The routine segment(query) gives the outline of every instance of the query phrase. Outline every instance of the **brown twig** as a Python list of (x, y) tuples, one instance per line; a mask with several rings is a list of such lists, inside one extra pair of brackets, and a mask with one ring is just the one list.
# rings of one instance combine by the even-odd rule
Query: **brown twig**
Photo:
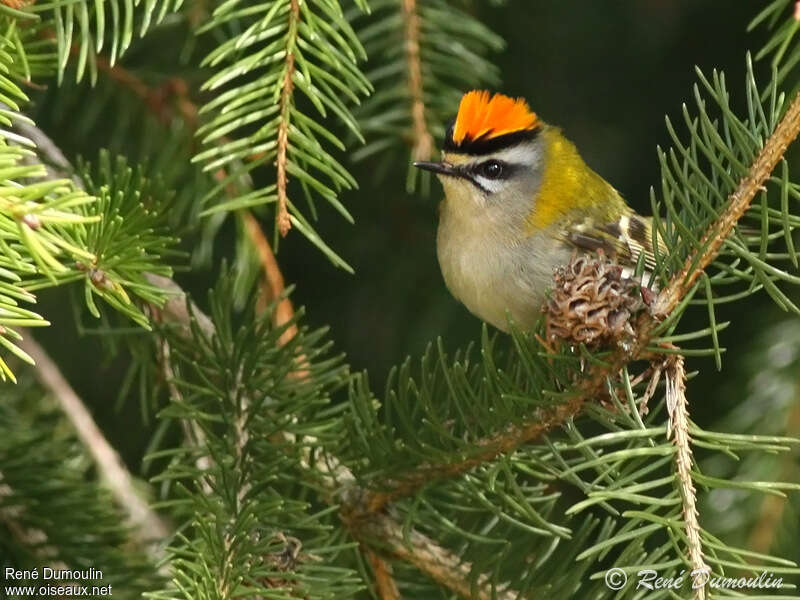
[(79, 438), (92, 456), (97, 466), (101, 479), (107, 486), (115, 499), (125, 511), (134, 527), (134, 531), (140, 542), (147, 545), (163, 542), (169, 535), (169, 529), (161, 518), (149, 507), (136, 490), (133, 480), (117, 453), (107, 441), (83, 403), (63, 376), (56, 365), (40, 345), (29, 336), (18, 345), (35, 360), (36, 366), (35, 374), (44, 386), (49, 389), (72, 424)]
[[(283, 346), (295, 337), (298, 332), (298, 326), (293, 322), (294, 312), (291, 300), (285, 296), (281, 298), (285, 288), (284, 279), (272, 249), (257, 220), (249, 211), (242, 211), (246, 231), (258, 254), (264, 272), (264, 276), (261, 282), (261, 294), (256, 309), (260, 315), (270, 303), (278, 301), (272, 313), (272, 321), (275, 328), (285, 328), (278, 341), (279, 346)], [(304, 379), (309, 376), (308, 365), (308, 359), (302, 354), (296, 358), (297, 370), (292, 372), (291, 376), (295, 379)]]
[[(683, 356), (679, 354), (669, 356), (665, 364), (666, 392), (666, 403), (671, 423), (667, 433), (668, 438), (671, 430), (676, 451), (675, 458), (677, 479), (681, 493), (683, 519), (687, 542), (690, 565), (693, 572), (703, 572), (710, 576), (710, 570), (703, 557), (699, 515), (696, 505), (696, 492), (692, 477), (693, 455), (689, 431), (690, 425), (685, 388), (686, 375)], [(705, 586), (698, 586), (694, 592), (696, 600), (705, 600)]]
[(402, 5), (405, 24), (405, 46), (408, 80), (408, 86), (411, 103), (412, 129), (412, 158), (417, 161), (430, 159), (434, 146), (434, 140), (428, 129), (425, 112), (424, 88), (421, 63), (420, 46), (420, 26), (417, 11), (416, 0), (403, 0)]
[[(197, 128), (198, 107), (189, 99), (187, 85), (183, 80), (173, 79), (160, 88), (152, 88), (133, 73), (117, 64), (112, 66), (105, 57), (97, 57), (98, 69), (102, 71), (110, 78), (129, 88), (132, 92), (142, 99), (151, 112), (163, 123), (168, 123), (172, 117), (172, 106), (165, 103), (168, 93), (173, 91), (178, 99), (177, 109), (181, 116), (193, 130)], [(265, 276), (262, 285), (262, 295), (265, 305), (279, 297), (285, 288), (284, 280), (271, 247), (255, 217), (247, 210), (241, 210), (244, 221), (245, 229), (259, 256)], [(275, 315), (275, 326), (279, 327), (290, 321), (294, 313), (291, 301), (287, 298), (280, 302)], [(291, 325), (281, 338), (281, 345), (285, 343), (297, 334), (297, 326)], [(224, 169), (219, 169), (212, 175), (217, 182), (225, 181), (228, 175)], [(231, 186), (229, 193), (234, 192)]]
[(577, 395), (571, 399), (547, 411), (542, 411), (519, 426), (512, 426), (502, 433), (475, 442), (478, 450), (462, 461), (447, 464), (419, 466), (409, 473), (381, 484), (382, 490), (372, 491), (368, 494), (367, 507), (370, 512), (379, 512), (389, 504), (401, 498), (411, 495), (419, 489), (432, 481), (457, 477), (480, 465), (493, 460), (500, 456), (511, 452), (557, 427), (579, 412), (587, 396)]
[(493, 591), (489, 578), (485, 575), (479, 575), (473, 584), (470, 575), (472, 565), (467, 562), (462, 562), (458, 556), (437, 544), (434, 540), (416, 530), (404, 531), (402, 524), (383, 514), (374, 514), (367, 516), (360, 514), (352, 519), (344, 518), (346, 524), (356, 539), (374, 548), (379, 548), (383, 553), (413, 565), (423, 573), (462, 598), (469, 600), (515, 600), (520, 597), (517, 592), (497, 585)]
[(278, 128), (276, 165), (277, 173), (277, 226), (281, 235), (285, 236), (291, 227), (291, 222), (288, 207), (288, 177), (287, 172), (288, 162), (290, 114), (293, 100), (292, 96), (294, 85), (293, 79), (295, 71), (295, 56), (293, 48), (295, 41), (295, 36), (300, 16), (299, 0), (290, 0), (289, 27), (285, 61), (285, 70), (280, 97), (280, 123)]
[[(285, 287), (284, 279), (272, 249), (257, 220), (250, 212), (244, 212), (243, 217), (246, 230), (257, 251), (264, 273), (264, 277), (262, 285), (262, 295), (263, 305), (259, 307), (263, 311), (269, 303), (277, 300), (283, 294)], [(274, 327), (282, 327), (291, 321), (294, 315), (294, 310), (290, 298), (284, 297), (278, 302), (273, 315)], [(279, 338), (280, 345), (284, 345), (296, 335), (298, 330), (296, 324), (290, 324)]]
[(371, 566), (375, 577), (375, 585), (377, 594), (381, 600), (401, 600), (401, 596), (393, 577), (391, 565), (371, 550), (367, 548), (365, 552), (367, 559)]

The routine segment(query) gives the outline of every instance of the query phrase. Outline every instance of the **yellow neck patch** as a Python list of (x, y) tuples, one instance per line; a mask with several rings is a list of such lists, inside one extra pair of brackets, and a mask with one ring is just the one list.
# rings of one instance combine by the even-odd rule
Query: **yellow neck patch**
[(474, 90), (467, 93), (462, 97), (453, 130), (452, 140), (457, 145), (470, 140), (489, 139), (516, 132), (535, 128), (538, 122), (536, 114), (531, 111), (526, 101), (521, 98), (514, 99), (501, 94), (490, 95), (488, 91)]
[(580, 156), (574, 144), (565, 138), (557, 128), (548, 127), (541, 131), (546, 140), (546, 166), (533, 209), (527, 220), (527, 232), (532, 233), (545, 229), (558, 222), (568, 221), (570, 214), (591, 212), (594, 217), (596, 213), (613, 212), (612, 207), (625, 203), (614, 188), (588, 167)]

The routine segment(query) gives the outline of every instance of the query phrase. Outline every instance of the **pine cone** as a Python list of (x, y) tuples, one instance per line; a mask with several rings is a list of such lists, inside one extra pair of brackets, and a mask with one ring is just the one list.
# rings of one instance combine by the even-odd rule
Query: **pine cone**
[(632, 317), (644, 307), (638, 281), (623, 277), (623, 267), (610, 261), (602, 254), (594, 255), (575, 255), (567, 266), (559, 267), (554, 274), (554, 286), (549, 300), (543, 309), (547, 314), (546, 334), (548, 342), (560, 339), (569, 344), (583, 344), (594, 346), (613, 344), (633, 335), (634, 331), (629, 322)]

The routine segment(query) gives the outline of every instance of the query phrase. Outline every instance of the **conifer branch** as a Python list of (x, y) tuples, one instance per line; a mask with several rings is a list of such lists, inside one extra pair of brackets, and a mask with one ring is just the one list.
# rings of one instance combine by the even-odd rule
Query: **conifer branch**
[(470, 580), (471, 564), (461, 561), (459, 557), (439, 545), (429, 537), (415, 530), (405, 531), (401, 523), (384, 514), (374, 514), (369, 516), (359, 515), (351, 520), (345, 517), (345, 523), (356, 539), (395, 558), (411, 564), (435, 581), (466, 600), (512, 600), (518, 598), (518, 593), (498, 586), (493, 590), (488, 576), (481, 574), (474, 583)]
[(135, 535), (143, 545), (156, 547), (169, 536), (169, 529), (159, 515), (152, 510), (136, 491), (133, 480), (118, 454), (108, 442), (79, 397), (43, 348), (29, 336), (19, 344), (36, 362), (35, 372), (42, 385), (50, 391), (73, 426), (79, 438), (94, 459), (102, 481), (107, 485), (113, 496), (128, 515), (133, 526)]
[[(406, 533), (401, 523), (383, 514), (378, 514), (366, 508), (361, 498), (370, 496), (357, 487), (352, 472), (334, 456), (324, 454), (314, 461), (305, 461), (305, 467), (316, 470), (326, 486), (336, 496), (344, 489), (346, 498), (342, 503), (341, 513), (343, 521), (355, 538), (369, 547), (379, 549), (398, 559), (413, 565), (436, 581), (464, 598), (486, 600), (497, 598), (501, 600), (511, 600), (517, 596), (514, 592), (497, 590), (493, 592), (486, 576), (479, 577), (474, 592), (469, 580), (471, 565), (461, 561), (456, 555), (445, 549), (426, 536), (414, 530)], [(181, 331), (189, 331), (190, 309), (195, 319), (200, 315), (205, 324), (203, 333), (214, 334), (213, 325), (206, 315), (194, 306), (188, 310), (177, 310), (169, 303), (186, 302), (184, 292), (174, 293), (181, 288), (169, 279), (159, 277), (150, 281), (159, 282), (174, 295), (161, 310), (163, 321), (181, 326)], [(376, 574), (377, 583), (390, 594), (391, 586), (386, 573)], [(312, 444), (310, 437), (306, 443)]]
[(278, 205), (276, 218), (278, 230), (282, 236), (286, 235), (291, 227), (291, 222), (288, 210), (288, 195), (287, 191), (288, 181), (287, 169), (288, 163), (290, 115), (293, 98), (295, 63), (294, 45), (296, 41), (296, 34), (300, 15), (299, 0), (290, 0), (290, 7), (285, 55), (285, 69), (279, 102), (280, 118), (277, 135), (277, 155), (276, 159), (277, 179), (277, 197)]
[(378, 512), (393, 502), (413, 494), (419, 489), (435, 480), (455, 478), (482, 464), (492, 461), (502, 455), (512, 453), (523, 445), (532, 441), (561, 425), (569, 419), (579, 413), (586, 400), (602, 392), (606, 377), (613, 371), (604, 369), (593, 376), (587, 377), (584, 381), (586, 385), (594, 386), (591, 390), (584, 387), (584, 383), (579, 384), (583, 392), (548, 410), (537, 413), (519, 425), (511, 425), (506, 431), (475, 442), (476, 451), (462, 461), (441, 465), (424, 465), (401, 477), (381, 484), (382, 490), (370, 492), (366, 503), (369, 511)]
[[(150, 112), (164, 124), (169, 123), (176, 110), (193, 132), (198, 128), (198, 107), (188, 96), (186, 82), (181, 79), (172, 79), (159, 88), (151, 87), (132, 72), (119, 65), (111, 65), (104, 57), (98, 57), (97, 64), (100, 71), (106, 73), (108, 77), (129, 89), (142, 100)], [(262, 289), (262, 307), (278, 299), (283, 292), (285, 284), (270, 244), (257, 220), (249, 210), (242, 209), (241, 213), (247, 233), (259, 257), (264, 273)], [(290, 298), (282, 298), (277, 306), (275, 313), (275, 326), (282, 326), (291, 321), (294, 311)], [(285, 170), (288, 147), (288, 127), (279, 131), (279, 147), (283, 148), (283, 161), (278, 161), (279, 180), (283, 171), (283, 179), (288, 183)], [(297, 334), (297, 326), (291, 323), (282, 336), (282, 344)], [(222, 182), (227, 181), (228, 173), (225, 168), (220, 168), (215, 174), (215, 180)], [(294, 74), (294, 59), (287, 58), (287, 68)], [(286, 196), (286, 185), (283, 190), (285, 219), (289, 219), (285, 204)], [(172, 95), (178, 100), (175, 106), (165, 103)], [(292, 89), (291, 76), (283, 82)], [(228, 196), (235, 197), (235, 191), (231, 191)], [(225, 136), (221, 139), (226, 142), (231, 141)], [(281, 139), (285, 143), (281, 147)]]
[[(227, 39), (204, 59), (203, 64), (216, 67), (216, 73), (205, 82), (202, 89), (220, 92), (200, 109), (205, 121), (197, 131), (205, 148), (192, 160), (205, 163), (204, 170), (213, 172), (228, 164), (227, 182), (248, 182), (238, 194), (206, 209), (203, 215), (236, 210), (264, 204), (275, 204), (275, 233), (284, 235), (293, 227), (325, 253), (336, 265), (352, 270), (322, 239), (289, 195), (289, 176), (293, 177), (308, 203), (313, 221), (317, 218), (315, 199), (322, 198), (351, 223), (353, 218), (339, 199), (340, 192), (357, 187), (356, 180), (327, 148), (345, 149), (345, 144), (330, 129), (327, 119), (333, 118), (344, 124), (360, 141), (364, 139), (348, 105), (371, 93), (371, 86), (356, 64), (365, 58), (363, 49), (337, 0), (316, 3), (297, 0), (284, 0), (243, 10), (235, 2), (225, 3), (199, 28), (200, 32), (215, 30)], [(275, 182), (265, 186), (250, 186), (250, 175), (263, 165), (275, 165)], [(217, 198), (227, 187), (222, 181), (206, 195), (203, 203)]]
[[(58, 548), (50, 544), (48, 534), (41, 529), (28, 526), (20, 522), (22, 507), (0, 507), (0, 521), (8, 530), (15, 539), (23, 545), (34, 549), (33, 553), (37, 558), (47, 562), (48, 566), (54, 569), (65, 569), (69, 566), (61, 560), (53, 561), (51, 557), (58, 556)], [(0, 500), (7, 496), (12, 495), (14, 490), (6, 483), (4, 475), (0, 471)]]
[[(560, 426), (580, 413), (586, 402), (598, 397), (607, 391), (609, 383), (609, 378), (617, 374), (627, 363), (645, 355), (644, 349), (649, 341), (648, 335), (639, 335), (626, 350), (617, 350), (605, 365), (592, 364), (578, 381), (572, 395), (564, 402), (536, 412), (519, 425), (512, 425), (502, 432), (475, 442), (476, 451), (464, 460), (444, 465), (423, 465), (401, 477), (376, 485), (374, 490), (369, 492), (366, 505), (370, 511), (379, 511), (390, 503), (413, 494), (419, 489), (434, 480), (455, 478), (482, 464), (492, 461), (503, 455), (512, 453), (524, 445), (530, 443)], [(636, 330), (641, 333), (648, 331), (645, 324), (647, 317), (641, 314)]]
[[(347, 497), (342, 503), (341, 516), (354, 538), (371, 548), (379, 549), (398, 559), (413, 565), (439, 583), (464, 598), (486, 600), (497, 598), (501, 600), (511, 600), (518, 596), (510, 591), (492, 590), (486, 575), (479, 576), (475, 592), (469, 580), (471, 565), (461, 561), (456, 555), (435, 543), (432, 539), (414, 530), (406, 533), (401, 523), (388, 516), (364, 511), (361, 499), (365, 493), (356, 486), (353, 473), (334, 456), (324, 454), (314, 461), (305, 461), (303, 465), (310, 469), (315, 469), (325, 485), (335, 495), (344, 490)], [(179, 311), (169, 307), (170, 302), (179, 302), (177, 293), (162, 309), (162, 319), (169, 323), (171, 319), (176, 319), (172, 324), (181, 325), (181, 331), (189, 331), (190, 310)], [(376, 571), (376, 583), (388, 599), (398, 597), (389, 595), (396, 586), (389, 573)], [(208, 328), (205, 332), (214, 335), (213, 324), (200, 310), (193, 306), (191, 310), (196, 318), (201, 314)], [(174, 293), (178, 288), (177, 284), (165, 278), (151, 279), (165, 284), (165, 289)], [(313, 439), (307, 437), (306, 443), (313, 444)], [(185, 294), (181, 295), (185, 305)]]
[[(363, 510), (363, 502), (359, 500), (344, 500), (341, 513), (343, 520), (355, 538), (372, 548), (378, 546), (398, 559), (412, 564), (438, 582), (465, 598), (491, 599), (495, 597), (506, 600), (517, 597), (508, 591), (493, 596), (485, 577), (479, 578), (479, 596), (473, 596), (469, 581), (470, 564), (459, 562), (458, 557), (438, 545), (429, 538), (412, 529), (409, 540), (405, 538), (402, 524), (384, 515), (369, 514)], [(166, 278), (153, 276), (150, 281), (164, 286), (172, 297), (160, 310), (162, 320), (168, 324), (178, 325), (189, 336), (190, 319), (197, 318), (204, 333), (213, 336), (214, 328), (209, 318), (199, 309), (192, 304), (190, 309), (178, 309), (177, 305), (181, 303), (186, 307), (186, 296), (174, 282)], [(334, 494), (342, 489), (346, 489), (348, 498), (360, 498), (366, 494), (355, 486), (355, 479), (351, 471), (334, 456), (324, 454), (317, 460), (304, 462), (307, 468), (317, 470), (325, 485)], [(391, 593), (390, 573), (376, 571), (376, 584), (387, 594)], [(312, 444), (313, 440), (308, 439), (307, 443)], [(389, 547), (383, 547), (388, 541)]]
[[(112, 65), (102, 57), (97, 58), (98, 69), (128, 88), (143, 101), (149, 110), (163, 122), (168, 122), (173, 116), (173, 107), (163, 104), (168, 92), (172, 91), (178, 96), (179, 102), (175, 108), (192, 129), (196, 128), (198, 108), (186, 95), (185, 83), (181, 81), (171, 83), (166, 90), (152, 88), (133, 73), (118, 65)], [(277, 300), (285, 290), (285, 282), (271, 247), (256, 218), (247, 210), (241, 210), (246, 230), (259, 256), (264, 272), (266, 287), (264, 297), (266, 303)], [(39, 152), (56, 170), (54, 177), (67, 177), (71, 175), (72, 168), (63, 153), (43, 131), (31, 123), (20, 121), (15, 126), (21, 133), (34, 142)], [(171, 313), (175, 320), (187, 324), (185, 293), (170, 278), (148, 273), (147, 279), (155, 285), (171, 293), (171, 299), (158, 311)], [(283, 298), (277, 305), (274, 324), (279, 327), (291, 321), (294, 311), (290, 298)], [(205, 314), (197, 310), (193, 316), (198, 319), (205, 333), (209, 332), (210, 322)], [(296, 335), (298, 326), (291, 324), (281, 338), (284, 343)], [(223, 181), (227, 176), (224, 169), (220, 169), (220, 177)], [(80, 186), (78, 179), (73, 177), (74, 182)]]
[[(678, 480), (683, 506), (682, 510), (691, 570), (695, 572), (711, 572), (703, 557), (701, 534), (702, 530), (699, 521), (699, 515), (696, 505), (696, 492), (692, 477), (693, 455), (689, 431), (690, 425), (686, 395), (684, 357), (678, 353), (667, 357), (665, 368), (666, 382), (666, 403), (671, 422), (671, 430), (676, 448), (675, 459)], [(695, 599), (705, 600), (705, 586), (699, 586), (695, 591)]]
[(415, 161), (429, 160), (434, 147), (434, 140), (427, 126), (420, 49), (420, 26), (416, 0), (402, 0), (402, 4), (405, 27), (405, 47), (411, 108), (413, 138), (412, 143), (412, 156)]
[(739, 183), (738, 187), (728, 199), (727, 206), (718, 219), (706, 230), (696, 250), (687, 257), (681, 270), (673, 276), (668, 285), (658, 296), (652, 308), (652, 312), (656, 319), (663, 319), (674, 309), (691, 289), (703, 271), (718, 255), (723, 244), (747, 210), (756, 194), (764, 189), (764, 184), (800, 131), (800, 94), (797, 94), (775, 130), (766, 141), (749, 169), (748, 173)]
[[(37, 568), (40, 575), (44, 567), (59, 571), (93, 567), (103, 573), (103, 582), (136, 597), (153, 586), (157, 569), (152, 554), (161, 559), (161, 540), (148, 540), (145, 549), (139, 532), (132, 528), (125, 512), (103, 481), (96, 481), (98, 467), (92, 460), (79, 437), (52, 401), (51, 394), (43, 396), (40, 386), (5, 390), (0, 408), (4, 422), (11, 424), (0, 440), (0, 454), (3, 458), (3, 469), (0, 473), (0, 529), (4, 530), (3, 545), (9, 566), (17, 568)], [(39, 583), (35, 574), (32, 578), (23, 576), (30, 584)], [(52, 597), (42, 591), (35, 592), (30, 595)]]
[[(90, 78), (94, 84), (102, 52), (108, 55), (107, 63), (113, 65), (128, 51), (134, 40), (143, 38), (169, 15), (175, 14), (180, 10), (183, 0), (154, 0), (118, 3), (63, 0), (42, 3), (35, 0), (10, 0), (1, 3), (16, 12), (11, 16), (5, 9), (2, 16), (5, 34), (14, 49), (15, 59), (25, 65), (25, 79), (30, 80), (32, 74), (48, 76), (56, 72), (60, 85), (69, 64), (74, 67), (76, 82), (81, 82), (88, 71)], [(17, 21), (27, 26), (16, 26)]]
[[(188, 95), (187, 83), (182, 79), (171, 79), (158, 88), (149, 85), (134, 73), (118, 64), (113, 65), (100, 55), (97, 59), (98, 70), (131, 91), (162, 124), (168, 124), (176, 113), (184, 120), (193, 132), (198, 128), (198, 107)], [(246, 232), (258, 255), (264, 272), (262, 291), (262, 307), (279, 298), (286, 286), (270, 244), (257, 220), (249, 210), (241, 209), (241, 214)], [(294, 311), (291, 300), (287, 297), (280, 300), (276, 308), (274, 321), (276, 326), (280, 327), (291, 321)], [(282, 337), (283, 344), (297, 334), (297, 325), (290, 324)], [(225, 168), (221, 168), (213, 175), (218, 182), (225, 182), (229, 175)], [(229, 196), (234, 199), (237, 191), (229, 190)], [(175, 105), (167, 102), (172, 96), (176, 99)], [(222, 137), (223, 142), (231, 142), (227, 137)], [(62, 163), (67, 164), (65, 158)], [(287, 83), (292, 86), (291, 80)]]
[[(182, 393), (178, 388), (171, 362), (171, 350), (169, 342), (161, 337), (159, 347), (160, 351), (159, 358), (160, 366), (172, 402), (185, 403)], [(180, 422), (185, 437), (190, 444), (196, 448), (204, 447), (206, 437), (204, 432), (198, 424), (185, 419)], [(206, 453), (195, 458), (195, 465), (200, 472), (206, 472), (211, 467), (211, 459)], [(213, 491), (208, 481), (204, 478), (200, 478), (200, 487), (206, 495), (210, 495)]]

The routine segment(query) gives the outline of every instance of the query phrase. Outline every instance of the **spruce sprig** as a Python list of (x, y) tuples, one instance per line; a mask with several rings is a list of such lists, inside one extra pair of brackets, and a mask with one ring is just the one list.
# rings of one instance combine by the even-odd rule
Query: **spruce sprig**
[[(357, 63), (365, 58), (364, 51), (337, 0), (283, 0), (251, 8), (236, 0), (222, 3), (198, 30), (224, 39), (202, 62), (215, 71), (202, 87), (214, 95), (200, 110), (205, 122), (197, 132), (205, 148), (194, 157), (208, 171), (220, 173), (219, 183), (202, 201), (212, 204), (205, 214), (275, 204), (275, 233), (284, 236), (293, 226), (319, 248), (336, 266), (351, 270), (348, 264), (322, 240), (298, 203), (289, 181), (293, 178), (306, 200), (310, 219), (317, 219), (316, 199), (322, 199), (352, 224), (353, 218), (340, 199), (340, 194), (358, 185), (336, 155), (346, 149), (332, 122), (342, 125), (358, 139), (364, 139), (350, 109), (372, 90)], [(247, 190), (219, 200), (232, 184), (245, 182)], [(265, 182), (260, 182), (262, 171), (272, 171)]]

